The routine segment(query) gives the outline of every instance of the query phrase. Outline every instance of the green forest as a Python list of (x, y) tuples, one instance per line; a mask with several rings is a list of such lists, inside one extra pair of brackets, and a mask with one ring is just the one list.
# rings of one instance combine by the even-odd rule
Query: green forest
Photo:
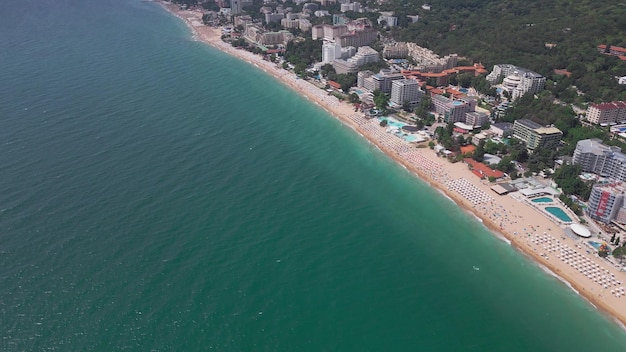
[[(456, 53), (473, 61), (482, 63), (487, 67), (500, 63), (510, 63), (536, 71), (564, 87), (574, 85), (583, 93), (586, 101), (626, 100), (626, 87), (618, 85), (614, 76), (626, 76), (626, 63), (615, 56), (604, 55), (597, 51), (597, 45), (602, 44), (626, 47), (626, 3), (606, 0), (588, 1), (555, 0), (551, 1), (527, 0), (457, 0), (453, 1), (437, 0), (430, 1), (431, 10), (422, 9), (423, 0), (393, 0), (378, 7), (382, 10), (394, 11), (401, 26), (390, 29), (388, 35), (399, 41), (413, 41), (442, 55)], [(574, 74), (569, 79), (554, 75), (553, 69), (567, 69)], [(406, 15), (420, 15), (418, 23), (408, 23)], [(552, 48), (546, 47), (546, 43), (557, 44)]]

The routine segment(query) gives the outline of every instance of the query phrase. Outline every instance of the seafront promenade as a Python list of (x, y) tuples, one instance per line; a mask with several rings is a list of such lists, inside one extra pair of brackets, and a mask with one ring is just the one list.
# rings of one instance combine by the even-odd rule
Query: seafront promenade
[(169, 12), (183, 20), (193, 32), (195, 38), (257, 67), (293, 89), (363, 136), (382, 151), (422, 179), (443, 192), (462, 208), (476, 215), (492, 231), (503, 235), (513, 246), (568, 283), (574, 289), (600, 309), (626, 324), (626, 301), (623, 284), (626, 280), (626, 274), (591, 252), (586, 251), (579, 240), (568, 237), (561, 226), (546, 214), (540, 214), (533, 206), (510, 195), (499, 196), (490, 189), (490, 184), (480, 180), (462, 163), (450, 163), (428, 148), (419, 148), (385, 131), (375, 119), (367, 119), (362, 113), (356, 113), (350, 104), (340, 102), (337, 98), (289, 72), (247, 51), (234, 48), (220, 39), (221, 33), (219, 29), (211, 28), (201, 24), (201, 12), (179, 10), (176, 5), (161, 3)]

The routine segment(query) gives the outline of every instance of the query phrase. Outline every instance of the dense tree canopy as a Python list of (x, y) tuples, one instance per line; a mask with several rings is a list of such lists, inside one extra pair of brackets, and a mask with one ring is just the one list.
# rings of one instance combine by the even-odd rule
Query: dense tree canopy
[[(380, 6), (381, 10), (393, 10), (402, 21), (407, 14), (420, 16), (418, 23), (400, 22), (400, 26), (393, 29), (392, 34), (395, 39), (401, 41), (411, 41), (431, 49), (440, 54), (457, 53), (489, 66), (500, 63), (510, 63), (531, 69), (549, 78), (554, 76), (553, 70), (567, 68), (572, 71), (576, 86), (585, 93), (585, 98), (593, 101), (626, 99), (626, 87), (618, 85), (613, 76), (626, 76), (626, 63), (613, 56), (604, 55), (596, 50), (598, 44), (608, 44), (626, 47), (626, 4), (610, 0), (582, 1), (556, 0), (551, 1), (531, 0), (430, 0), (431, 10), (422, 10), (423, 0), (393, 0)], [(572, 97), (572, 91), (565, 91), (572, 84), (564, 84), (558, 94)]]
[(555, 171), (553, 178), (566, 195), (576, 195), (584, 200), (588, 200), (591, 190), (591, 185), (581, 180), (579, 176), (581, 171), (580, 165), (564, 165)]
[(309, 37), (302, 41), (297, 42), (295, 41), (290, 41), (286, 46), (285, 59), (295, 66), (302, 62), (306, 66), (310, 65), (317, 61), (321, 61), (321, 56), (322, 40), (314, 40)]

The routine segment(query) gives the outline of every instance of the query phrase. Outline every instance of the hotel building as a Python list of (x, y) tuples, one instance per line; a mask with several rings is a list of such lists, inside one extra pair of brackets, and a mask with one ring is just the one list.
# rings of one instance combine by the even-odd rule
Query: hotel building
[(588, 107), (586, 114), (586, 118), (590, 123), (602, 125), (606, 125), (626, 122), (626, 101), (616, 101), (618, 102), (613, 102), (597, 104), (593, 104)]
[(354, 30), (343, 34), (339, 36), (339, 42), (343, 47), (352, 46), (356, 48), (369, 45), (375, 41), (378, 37), (378, 33), (375, 29), (369, 28), (365, 28), (362, 30)]
[(572, 160), (574, 164), (581, 166), (582, 171), (589, 172), (605, 177), (621, 181), (626, 181), (626, 155), (622, 153), (620, 148), (615, 146), (609, 146), (602, 144), (601, 140), (597, 139), (589, 139), (579, 141), (574, 152)]
[(337, 43), (331, 42), (327, 42), (322, 45), (322, 63), (331, 63), (336, 59), (340, 59), (342, 55), (341, 51), (341, 47), (342, 46)]
[(343, 34), (348, 32), (348, 27), (345, 25), (335, 25), (335, 26), (328, 24), (318, 25), (312, 27), (312, 39), (316, 40), (319, 39), (323, 39), (329, 41), (333, 41), (339, 38)]
[(474, 127), (478, 127), (482, 126), (488, 122), (489, 122), (489, 116), (487, 113), (476, 111), (470, 111), (466, 113), (465, 123)]
[(415, 80), (411, 79), (401, 79), (399, 80), (395, 80), (392, 82), (390, 102), (398, 106), (402, 106), (406, 102), (413, 104), (419, 102), (421, 97), (425, 94), (419, 87), (419, 82)]
[(359, 47), (355, 55), (350, 58), (346, 60), (340, 59), (335, 59), (332, 64), (338, 74), (354, 73), (358, 71), (358, 67), (368, 63), (375, 62), (379, 61), (379, 53), (373, 49), (367, 46)]
[(532, 151), (541, 148), (550, 148), (558, 146), (563, 134), (560, 130), (554, 127), (544, 127), (530, 120), (525, 119), (515, 120), (513, 126), (513, 136), (516, 138), (521, 140), (526, 143), (527, 148)]
[(469, 110), (469, 106), (466, 102), (459, 100), (455, 100), (446, 97), (442, 95), (432, 95), (431, 97), (436, 113), (443, 116), (444, 122), (449, 123), (462, 122), (466, 122), (466, 115)]
[(523, 95), (529, 93), (534, 94), (544, 89), (546, 78), (539, 74), (530, 70), (509, 64), (501, 64), (499, 65), (494, 65), (492, 72), (487, 75), (486, 78), (490, 83), (495, 84), (500, 78), (504, 77), (503, 84), (504, 88), (510, 93), (513, 99), (517, 99)]
[[(403, 79), (404, 77), (401, 73), (397, 72), (393, 72), (387, 69), (383, 69), (377, 74), (363, 75), (362, 83), (362, 87), (367, 90), (371, 92), (378, 90), (384, 93), (390, 93), (391, 91), (393, 81)], [(357, 84), (359, 81), (357, 75)]]
[(624, 208), (624, 194), (626, 190), (622, 184), (622, 182), (614, 182), (616, 183), (594, 185), (592, 189), (588, 203), (587, 214), (593, 219), (605, 223), (609, 223), (614, 220), (621, 223), (626, 223), (626, 208)]

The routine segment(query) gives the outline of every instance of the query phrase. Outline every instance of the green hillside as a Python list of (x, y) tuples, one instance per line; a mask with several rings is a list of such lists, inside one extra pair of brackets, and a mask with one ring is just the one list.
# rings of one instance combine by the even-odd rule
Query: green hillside
[[(392, 29), (389, 34), (399, 41), (413, 41), (440, 54), (456, 53), (489, 66), (498, 63), (509, 63), (535, 70), (549, 78), (559, 81), (564, 79), (554, 75), (553, 69), (568, 68), (574, 76), (565, 82), (575, 85), (586, 95), (585, 100), (593, 101), (621, 99), (626, 101), (626, 86), (619, 86), (613, 76), (626, 76), (626, 62), (614, 56), (603, 55), (597, 51), (597, 44), (607, 44), (626, 47), (626, 4), (615, 0), (579, 1), (556, 0), (552, 1), (526, 0), (434, 0), (430, 2), (431, 10), (422, 9), (423, 0), (394, 0), (379, 6), (381, 10), (394, 10), (402, 27)], [(420, 15), (419, 22), (409, 24), (404, 15)], [(552, 48), (547, 48), (546, 43), (557, 44)]]

